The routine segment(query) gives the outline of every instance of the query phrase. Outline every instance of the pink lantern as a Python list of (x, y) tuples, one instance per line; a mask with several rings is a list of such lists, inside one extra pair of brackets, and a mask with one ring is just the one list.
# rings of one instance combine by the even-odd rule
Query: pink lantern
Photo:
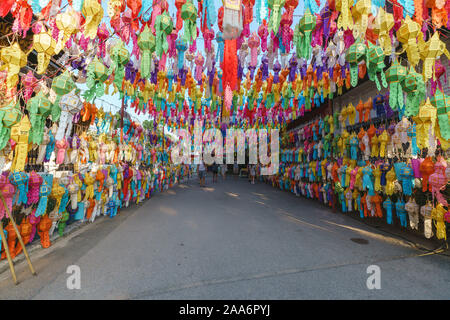
[(435, 172), (429, 176), (429, 182), (432, 188), (432, 194), (438, 201), (439, 202), (445, 206), (449, 206), (447, 201), (440, 192), (446, 185), (448, 181), (447, 177), (445, 176), (445, 172), (447, 167), (447, 163), (441, 158), (435, 163)]

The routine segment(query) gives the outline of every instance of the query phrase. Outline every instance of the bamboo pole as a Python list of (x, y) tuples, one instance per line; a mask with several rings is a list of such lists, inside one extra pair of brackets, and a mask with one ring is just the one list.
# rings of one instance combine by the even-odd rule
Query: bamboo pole
[(3, 196), (3, 194), (0, 190), (0, 198), (8, 215), (17, 235), (19, 242), (21, 245), (28, 264), (31, 272), (33, 275), (37, 275), (33, 267), (26, 248), (22, 238), (15, 222), (11, 212), (10, 212), (6, 202)]
[(3, 224), (0, 220), (0, 232), (1, 238), (4, 248), (7, 258), (12, 276), (15, 285), (16, 284), (17, 285), (18, 284), (14, 268), (12, 260), (10, 255), (9, 248), (7, 244), (5, 235), (3, 227)]

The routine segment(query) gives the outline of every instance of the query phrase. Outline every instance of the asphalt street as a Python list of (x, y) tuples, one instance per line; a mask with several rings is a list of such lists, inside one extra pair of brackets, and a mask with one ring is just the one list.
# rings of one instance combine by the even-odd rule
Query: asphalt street
[[(142, 204), (125, 209), (113, 219), (105, 217), (74, 232), (58, 241), (48, 249), (35, 251), (31, 257), (39, 276), (33, 277), (22, 261), (16, 267), (20, 285), (13, 284), (8, 270), (0, 274), (0, 299), (319, 299), (448, 299), (450, 295), (450, 258), (435, 254), (425, 254), (399, 238), (385, 233), (340, 213), (335, 213), (319, 204), (273, 188), (263, 183), (252, 185), (245, 179), (230, 179), (213, 184), (208, 176), (206, 188), (201, 188), (195, 180), (158, 194)], [(67, 289), (67, 268), (71, 265), (79, 265), (81, 274), (81, 289)], [(380, 269), (381, 289), (368, 290), (366, 283), (368, 277), (367, 268), (376, 264)]]

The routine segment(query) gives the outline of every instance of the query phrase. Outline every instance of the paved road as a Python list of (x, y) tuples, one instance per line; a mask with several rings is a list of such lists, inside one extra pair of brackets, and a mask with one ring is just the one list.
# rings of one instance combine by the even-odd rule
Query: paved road
[[(31, 256), (39, 276), (33, 278), (23, 264), (18, 265), (18, 277), (21, 282), (17, 287), (13, 285), (8, 271), (0, 275), (0, 298), (51, 299), (298, 299), (306, 298), (381, 299), (448, 299), (450, 295), (450, 258), (438, 255), (426, 255), (403, 242), (342, 214), (333, 213), (315, 202), (299, 198), (261, 183), (253, 185), (242, 179), (212, 184), (209, 179), (207, 188), (200, 188), (196, 182), (178, 186), (155, 196), (144, 204), (126, 209), (113, 219), (105, 218), (83, 228), (57, 242), (49, 250), (40, 250)], [(81, 290), (68, 290), (66, 286), (68, 265), (78, 265), (81, 269)], [(379, 265), (381, 272), (381, 290), (368, 290), (366, 285), (368, 265)], [(351, 238), (363, 238), (369, 242), (364, 244), (353, 242)]]

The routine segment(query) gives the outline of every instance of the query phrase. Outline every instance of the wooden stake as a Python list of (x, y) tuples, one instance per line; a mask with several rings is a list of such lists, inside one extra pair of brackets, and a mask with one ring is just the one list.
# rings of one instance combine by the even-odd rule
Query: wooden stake
[(7, 258), (12, 276), (15, 285), (16, 284), (17, 285), (18, 284), (14, 268), (12, 260), (10, 255), (9, 248), (7, 244), (5, 235), (3, 227), (3, 224), (0, 220), (0, 232), (1, 238), (4, 248)]
[(6, 202), (1, 191), (0, 192), (0, 198), (8, 215), (17, 235), (19, 241), (23, 249), (24, 254), (25, 256), (31, 272), (33, 275), (37, 275), (33, 267), (27, 251), (24, 243), (20, 233), (15, 222), (11, 212), (10, 212)]

